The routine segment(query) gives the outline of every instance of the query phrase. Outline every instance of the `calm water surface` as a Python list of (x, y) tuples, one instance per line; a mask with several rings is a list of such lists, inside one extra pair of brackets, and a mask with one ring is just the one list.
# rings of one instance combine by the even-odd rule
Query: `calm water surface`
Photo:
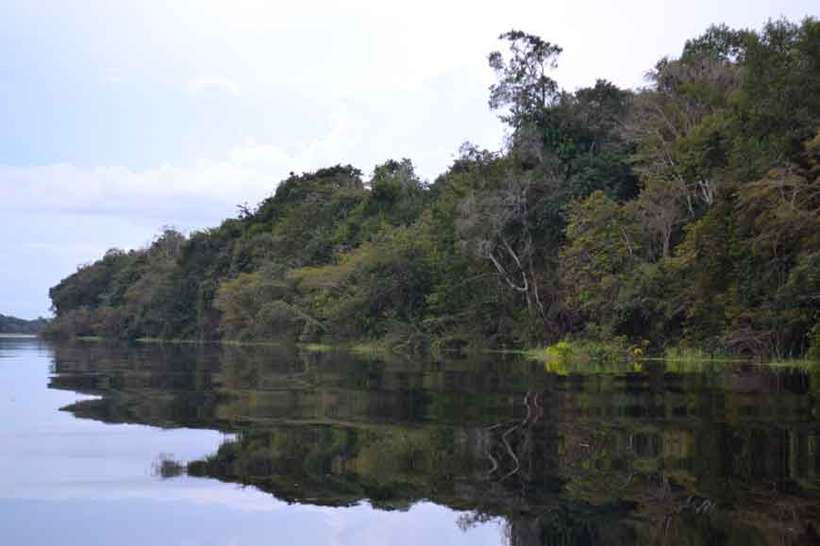
[(353, 357), (343, 353), (307, 353), (267, 347), (162, 346), (113, 347), (97, 344), (48, 344), (35, 339), (0, 338), (0, 520), (3, 545), (348, 545), (557, 545), (700, 544), (773, 545), (820, 544), (820, 368), (771, 368), (751, 365), (647, 363), (608, 368), (569, 365), (546, 369), (543, 365), (498, 356), (434, 362)]

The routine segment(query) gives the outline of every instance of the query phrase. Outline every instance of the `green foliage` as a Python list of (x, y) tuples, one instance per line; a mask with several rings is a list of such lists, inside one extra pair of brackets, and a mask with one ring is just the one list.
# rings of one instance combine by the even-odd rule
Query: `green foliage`
[(820, 361), (820, 323), (816, 323), (812, 329), (809, 333), (809, 348), (807, 352), (807, 357), (812, 360)]
[(676, 345), (665, 348), (663, 355), (663, 359), (670, 363), (678, 363), (699, 365), (699, 364), (737, 360), (730, 355), (722, 353), (708, 352), (699, 348), (680, 345)]
[(529, 351), (525, 354), (530, 358), (543, 361), (548, 372), (564, 375), (594, 370), (599, 371), (615, 371), (632, 362), (642, 354), (642, 350), (638, 347), (629, 347), (625, 340), (621, 338), (613, 338), (605, 342), (565, 339), (550, 345), (543, 349)]
[(622, 274), (629, 274), (634, 267), (639, 264), (646, 251), (640, 224), (630, 210), (606, 197), (602, 192), (596, 192), (585, 199), (572, 203), (569, 210), (566, 233), (567, 241), (561, 252), (562, 279), (566, 287), (565, 292), (572, 306), (594, 313), (602, 312), (611, 305), (616, 292), (624, 284), (617, 278)]
[(489, 106), (493, 109), (509, 108), (509, 113), (501, 116), (501, 119), (515, 127), (522, 127), (529, 123), (536, 122), (545, 108), (558, 96), (559, 88), (557, 82), (547, 75), (547, 70), (555, 67), (557, 57), (563, 51), (559, 46), (518, 30), (512, 30), (500, 35), (499, 39), (509, 41), (510, 57), (505, 60), (501, 52), (495, 51), (488, 56), (489, 65), (496, 73), (498, 82), (490, 87)]
[(687, 42), (679, 58), (662, 58), (651, 71), (649, 87), (631, 92), (599, 79), (593, 87), (564, 92), (550, 75), (562, 48), (519, 30), (500, 35), (509, 52), (491, 52), (488, 61), (497, 78), (488, 101), (510, 128), (506, 148), (496, 153), (465, 145), (450, 167), (430, 185), (418, 178), (409, 159), (389, 160), (375, 167), (369, 180), (355, 167), (340, 165), (288, 177), (255, 210), (241, 205), (238, 216), (186, 237), (168, 228), (147, 248), (126, 252), (114, 250), (60, 282), (50, 292), (56, 317), (48, 331), (64, 335), (321, 342), (346, 341), (410, 352), (550, 345), (570, 336), (600, 342), (616, 339), (643, 350), (678, 344), (715, 353), (791, 357), (818, 350), (820, 284), (820, 24), (811, 17), (799, 23), (771, 21), (758, 32), (718, 26)]
[(0, 314), (0, 334), (36, 334), (42, 332), (48, 325), (49, 321), (43, 318), (39, 318), (34, 320), (27, 320)]
[(214, 305), (222, 314), (220, 330), (225, 338), (241, 340), (266, 339), (280, 337), (293, 338), (311, 319), (288, 301), (292, 299), (292, 289), (284, 282), (275, 278), (268, 269), (251, 273), (240, 273), (237, 277), (224, 281), (217, 290)]

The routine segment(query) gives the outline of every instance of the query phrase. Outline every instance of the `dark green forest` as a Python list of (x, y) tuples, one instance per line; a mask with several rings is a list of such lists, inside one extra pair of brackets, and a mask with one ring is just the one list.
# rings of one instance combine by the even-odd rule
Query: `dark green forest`
[(40, 332), (46, 327), (48, 323), (47, 319), (41, 318), (30, 320), (21, 319), (16, 317), (0, 314), (0, 334), (12, 333), (17, 334), (35, 334)]
[(49, 290), (56, 317), (49, 328), (50, 335), (217, 340), (285, 340), (305, 342), (368, 342), (403, 351), (533, 347), (566, 339), (613, 340), (654, 349), (675, 345), (750, 356), (796, 356), (820, 351), (820, 22), (809, 17), (801, 22), (771, 21), (757, 31), (715, 26), (685, 44), (678, 58), (663, 58), (646, 73), (646, 87), (628, 91), (601, 79), (592, 87), (566, 91), (550, 75), (562, 55), (560, 46), (516, 30), (500, 35), (500, 50), (489, 54), (488, 63), (497, 78), (489, 90), (489, 106), (507, 128), (507, 142), (499, 152), (464, 144), (450, 167), (432, 182), (421, 180), (409, 159), (391, 159), (375, 167), (371, 177), (347, 164), (289, 176), (256, 208), (241, 206), (237, 216), (187, 236), (168, 228), (144, 250), (111, 250), (96, 262), (84, 266)]

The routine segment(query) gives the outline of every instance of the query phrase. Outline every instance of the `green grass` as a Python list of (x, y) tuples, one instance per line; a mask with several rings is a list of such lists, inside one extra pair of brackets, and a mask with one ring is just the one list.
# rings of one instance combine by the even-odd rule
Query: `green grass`
[(621, 340), (617, 339), (610, 342), (603, 342), (579, 340), (563, 340), (543, 348), (533, 349), (522, 352), (526, 358), (543, 362), (545, 369), (550, 372), (559, 374), (605, 372), (620, 371), (634, 371), (637, 359), (640, 355), (636, 348), (629, 347)]
[(623, 340), (616, 339), (610, 342), (602, 342), (568, 339), (543, 348), (533, 349), (521, 352), (528, 359), (542, 362), (546, 370), (551, 373), (566, 374), (602, 373), (637, 371), (643, 368), (643, 363), (655, 361), (664, 363), (668, 371), (679, 373), (691, 373), (712, 370), (729, 365), (742, 363), (781, 368), (800, 368), (808, 370), (820, 368), (820, 362), (810, 359), (791, 359), (764, 361), (754, 361), (750, 359), (724, 353), (709, 352), (697, 348), (677, 346), (668, 347), (661, 356), (646, 357), (640, 346), (627, 346)]
[(625, 344), (618, 340), (610, 342), (604, 342), (580, 340), (563, 340), (546, 347), (525, 351), (524, 354), (532, 358), (544, 360), (583, 360), (587, 361), (598, 360), (620, 361), (629, 359), (630, 355), (629, 349)]
[[(801, 368), (807, 370), (820, 369), (820, 361), (808, 358), (796, 359), (777, 359), (769, 361), (757, 361), (723, 353), (709, 352), (698, 348), (683, 346), (667, 347), (661, 356), (644, 356), (640, 346), (629, 346), (623, 339), (617, 338), (606, 342), (577, 339), (566, 339), (545, 347), (522, 350), (467, 350), (466, 353), (479, 354), (497, 353), (523, 356), (527, 360), (541, 362), (548, 372), (560, 374), (583, 374), (639, 371), (642, 367), (641, 363), (655, 361), (665, 363), (668, 372), (691, 373), (705, 371), (722, 365), (743, 363), (780, 368)], [(143, 337), (133, 341), (148, 344), (208, 344), (232, 346), (291, 346), (303, 351), (315, 353), (327, 353), (337, 351), (346, 351), (362, 357), (408, 356), (394, 350), (384, 341), (368, 341), (357, 343), (310, 343), (290, 344), (279, 341), (226, 340), (168, 339), (152, 337)], [(95, 336), (76, 336), (74, 340), (95, 343), (121, 341)]]
[(710, 352), (697, 348), (678, 346), (673, 346), (665, 349), (662, 360), (678, 362), (747, 362), (749, 359), (722, 353)]
[(179, 338), (174, 338), (168, 339), (152, 337), (143, 337), (133, 340), (137, 343), (143, 343), (150, 344), (148, 343), (167, 344), (201, 344), (214, 343), (204, 340), (189, 339)]
[(296, 346), (304, 351), (317, 353), (332, 352), (338, 349), (336, 346), (324, 343), (303, 343)]
[(377, 342), (363, 342), (361, 343), (357, 343), (347, 346), (347, 349), (354, 354), (363, 355), (377, 355), (394, 354), (387, 345)]
[(794, 359), (783, 359), (759, 363), (762, 365), (774, 368), (799, 368), (805, 370), (809, 370), (820, 369), (820, 360), (800, 358), (796, 358)]

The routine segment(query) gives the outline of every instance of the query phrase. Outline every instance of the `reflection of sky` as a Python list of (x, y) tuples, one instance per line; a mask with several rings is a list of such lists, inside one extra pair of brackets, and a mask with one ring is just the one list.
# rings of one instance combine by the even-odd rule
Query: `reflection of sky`
[(160, 500), (138, 499), (120, 500), (103, 503), (87, 499), (70, 502), (0, 500), (0, 514), (4, 522), (4, 544), (33, 546), (148, 545), (154, 544), (188, 546), (236, 546), (270, 544), (291, 546), (310, 545), (398, 545), (451, 544), (494, 545), (500, 542), (501, 533), (498, 525), (486, 525), (463, 532), (455, 525), (455, 513), (431, 504), (419, 504), (407, 512), (378, 512), (367, 506), (340, 509), (291, 506), (264, 513), (209, 504), (174, 502), (172, 510)]
[(494, 523), (463, 531), (456, 525), (458, 513), (430, 503), (419, 503), (406, 512), (380, 512), (365, 504), (349, 508), (289, 505), (259, 491), (207, 479), (179, 478), (162, 480), (152, 474), (152, 466), (162, 452), (184, 461), (214, 453), (224, 436), (218, 432), (186, 429), (164, 430), (138, 425), (110, 425), (75, 417), (57, 409), (82, 398), (75, 393), (47, 389), (51, 355), (38, 341), (0, 339), (0, 521), (3, 526), (3, 545), (88, 546), (99, 544), (238, 546), (249, 544), (355, 544), (360, 545), (499, 544), (502, 530)]

